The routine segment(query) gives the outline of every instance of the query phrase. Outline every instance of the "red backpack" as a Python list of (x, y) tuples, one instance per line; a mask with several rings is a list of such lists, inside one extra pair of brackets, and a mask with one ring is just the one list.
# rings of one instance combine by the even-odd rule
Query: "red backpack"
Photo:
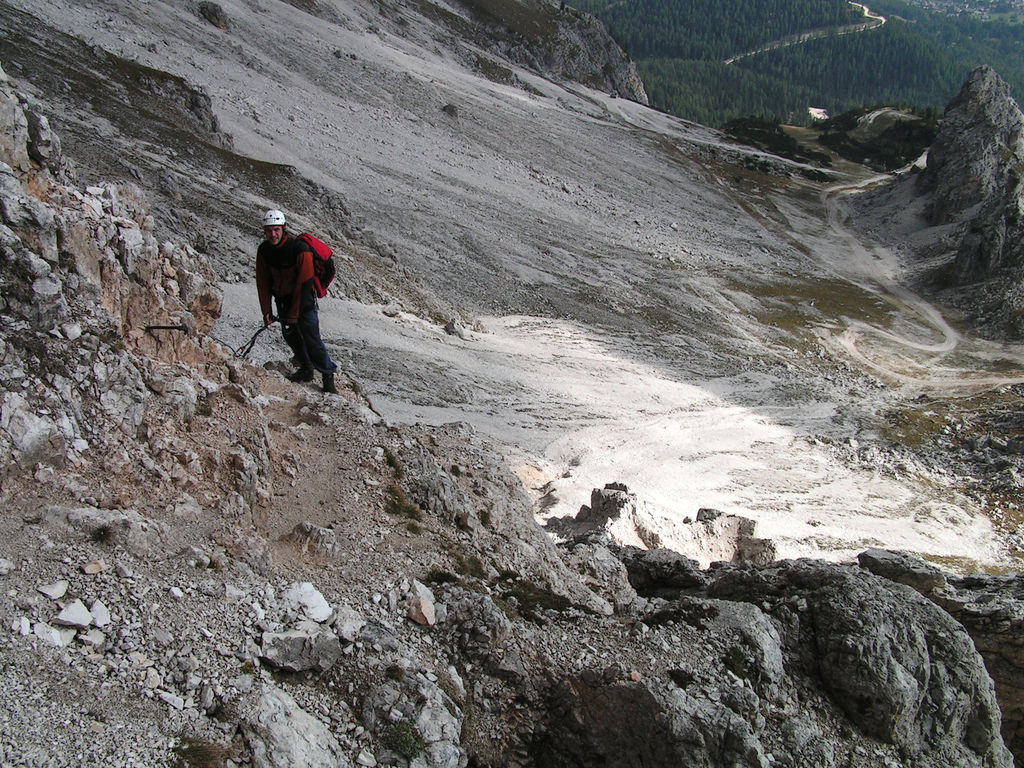
[(297, 239), (307, 244), (313, 252), (314, 286), (314, 292), (319, 299), (326, 296), (329, 286), (336, 276), (336, 269), (333, 259), (332, 249), (322, 241), (309, 233), (301, 233)]

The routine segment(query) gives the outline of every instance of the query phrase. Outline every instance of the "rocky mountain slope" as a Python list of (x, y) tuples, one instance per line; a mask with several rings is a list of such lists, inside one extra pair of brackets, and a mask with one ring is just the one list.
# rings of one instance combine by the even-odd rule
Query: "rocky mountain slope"
[[(733, 765), (1010, 766), (995, 690), (969, 634), (949, 613), (897, 581), (916, 576), (918, 588), (976, 616), (975, 600), (922, 565), (875, 552), (863, 568), (800, 560), (754, 569), (742, 562), (705, 571), (676, 552), (617, 544), (608, 523), (625, 523), (621, 488), (596, 497), (573, 541), (558, 549), (532, 519), (532, 505), (499, 457), (466, 427), (412, 430), (389, 427), (356, 395), (307, 394), (272, 371), (246, 365), (206, 334), (222, 302), (205, 260), (189, 246), (155, 241), (152, 217), (133, 186), (76, 187), (39, 109), (21, 102), (2, 75), (5, 162), (2, 179), (4, 321), (2, 431), (7, 462), (3, 479), (3, 683), (8, 704), (0, 718), (0, 747), (6, 765), (426, 766)], [(1006, 642), (992, 642), (991, 651), (1006, 659)], [(999, 605), (1020, 612), (1010, 593)]]
[[(772, 562), (781, 547), (844, 553), (872, 534), (839, 537), (859, 520), (805, 496), (781, 507), (789, 538), (762, 538), (750, 519), (703, 507), (667, 520), (608, 472), (629, 474), (598, 451), (570, 451), (533, 499), (508, 462), (582, 421), (595, 448), (613, 438), (593, 387), (503, 422), (519, 394), (490, 343), (511, 341), (484, 313), (533, 312), (544, 334), (521, 341), (536, 355), (551, 348), (567, 372), (581, 354), (609, 367), (628, 357), (649, 381), (711, 382), (726, 401), (712, 416), (750, 410), (743, 455), (781, 454), (778, 474), (735, 466), (764, 485), (794, 480), (787, 451), (808, 442), (807, 465), (824, 465), (829, 445), (873, 476), (862, 488), (865, 517), (884, 518), (888, 493), (911, 509), (916, 540), (934, 555), (946, 526), (961, 549), (992, 538), (983, 521), (950, 501), (950, 475), (928, 470), (914, 453), (861, 445), (849, 435), (879, 407), (881, 384), (828, 354), (800, 325), (811, 317), (827, 342), (832, 320), (868, 296), (859, 261), (840, 272), (825, 250), (844, 230), (823, 224), (832, 210), (799, 165), (732, 147), (717, 135), (577, 84), (553, 81), (508, 59), (520, 38), (466, 34), (466, 8), (338, 3), (4, 3), (0, 100), (1, 391), (0, 638), (5, 706), (0, 714), (0, 755), (5, 765), (272, 766), (577, 766), (582, 765), (1009, 766), (1022, 748), (1019, 630), (1024, 613), (1017, 576), (951, 576), (914, 558), (872, 549), (843, 564), (807, 559)], [(339, 397), (286, 382), (284, 355), (263, 350), (256, 366), (232, 352), (254, 333), (246, 294), (257, 213), (272, 202), (286, 208), (295, 226), (328, 234), (338, 246), (341, 274), (332, 310), (354, 321), (328, 339), (352, 377)], [(806, 440), (776, 429), (763, 447), (761, 422), (799, 409), (814, 413)], [(454, 347), (481, 361), (473, 379), (440, 366)], [(402, 346), (370, 345), (363, 323), (382, 324)], [(572, 483), (589, 483), (586, 508), (566, 502)], [(691, 462), (706, 475), (730, 457), (695, 455)], [(926, 486), (945, 503), (902, 502)], [(585, 328), (562, 345), (558, 329)], [(713, 429), (687, 442), (706, 449)]]

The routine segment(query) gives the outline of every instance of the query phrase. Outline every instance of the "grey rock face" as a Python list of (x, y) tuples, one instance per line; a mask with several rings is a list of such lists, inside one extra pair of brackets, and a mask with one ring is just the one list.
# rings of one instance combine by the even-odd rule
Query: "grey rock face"
[(946, 110), (929, 156), (927, 170), (921, 175), (919, 188), (931, 195), (927, 216), (931, 225), (956, 224), (960, 229), (956, 258), (950, 269), (950, 279), (955, 285), (992, 280), (992, 290), (1003, 306), (998, 312), (1009, 325), (1005, 330), (1018, 337), (1023, 329), (1013, 320), (1015, 309), (1021, 306), (1020, 285), (1024, 251), (1024, 116), (1010, 94), (1008, 86), (991, 68), (982, 67), (974, 71)]
[(665, 521), (664, 516), (653, 512), (622, 483), (608, 483), (602, 488), (592, 489), (590, 506), (583, 505), (574, 519), (553, 519), (548, 522), (549, 527), (565, 535), (579, 537), (602, 532), (618, 545), (655, 550), (663, 548), (677, 552), (706, 565), (718, 561), (767, 564), (775, 560), (776, 548), (772, 541), (754, 536), (757, 527), (753, 520), (707, 508), (698, 509), (696, 520), (685, 518), (681, 521)]
[(946, 587), (946, 577), (940, 570), (904, 553), (875, 549), (870, 549), (858, 555), (858, 561), (861, 567), (877, 575), (895, 582), (907, 585), (926, 596), (934, 590), (940, 590)]
[(266, 685), (261, 694), (256, 715), (243, 727), (243, 732), (252, 751), (253, 763), (258, 768), (291, 768), (298, 765), (308, 766), (312, 768), (348, 768), (352, 764), (327, 726), (301, 709), (291, 696), (272, 685)]
[(1005, 82), (989, 67), (981, 67), (973, 71), (957, 95), (947, 106), (934, 143), (929, 152), (927, 167), (920, 180), (921, 188), (934, 193), (929, 219), (932, 225), (951, 221), (976, 208), (982, 201), (995, 195), (1003, 196), (1022, 158), (1021, 146), (1024, 119)]
[(510, 7), (489, 6), (485, 3), (479, 6), (488, 11), (487, 21), (480, 21), (491, 37), (495, 49), (512, 61), (534, 70), (579, 82), (643, 104), (648, 104), (648, 97), (635, 65), (614, 41), (601, 23), (595, 17), (562, 4), (558, 5), (540, 0), (519, 0)]
[[(784, 641), (789, 664), (797, 663), (804, 673), (818, 677), (832, 698), (858, 728), (914, 757), (917, 765), (1011, 766), (1012, 757), (999, 738), (1000, 716), (992, 684), (966, 630), (943, 611), (913, 591), (886, 588), (884, 581), (850, 568), (796, 561), (758, 570), (728, 569), (709, 585), (709, 596), (758, 602), (766, 601), (772, 616), (785, 624)], [(801, 599), (795, 611), (787, 604), (797, 596)]]
[(702, 765), (685, 760), (684, 750), (679, 747), (672, 731), (679, 725), (666, 722), (665, 707), (641, 684), (624, 682), (614, 685), (606, 685), (592, 679), (566, 679), (556, 689), (553, 696), (549, 729), (537, 751), (540, 768), (559, 768), (578, 765), (580, 756), (589, 755), (595, 764), (613, 764), (625, 767), (681, 765)]
[(134, 510), (102, 510), (88, 507), (70, 508), (58, 506), (51, 506), (44, 511), (44, 520), (55, 525), (62, 525), (94, 539), (99, 538), (121, 545), (132, 552), (141, 555), (148, 555), (159, 550), (166, 535), (165, 527), (161, 523), (147, 519)]
[(951, 580), (950, 589), (933, 595), (932, 599), (944, 608), (967, 630), (985, 661), (986, 668), (994, 683), (1002, 715), (1002, 733), (1007, 746), (1019, 760), (1024, 756), (1024, 579), (1017, 576), (975, 576)]

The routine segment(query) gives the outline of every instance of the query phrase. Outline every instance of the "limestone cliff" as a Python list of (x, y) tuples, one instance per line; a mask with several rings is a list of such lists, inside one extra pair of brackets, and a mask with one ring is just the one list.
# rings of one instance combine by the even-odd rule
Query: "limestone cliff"
[(988, 315), (987, 324), (1019, 338), (1024, 330), (1018, 316), (1021, 308), (1024, 253), (1024, 119), (1005, 82), (989, 66), (975, 69), (943, 115), (935, 142), (929, 151), (927, 167), (919, 179), (918, 189), (929, 197), (926, 215), (929, 226), (953, 225), (957, 229), (952, 241), (956, 257), (946, 269), (946, 279), (956, 287), (984, 282), (989, 297), (971, 313), (974, 317)]
[(569, 79), (644, 104), (648, 104), (648, 98), (635, 64), (610, 36), (601, 22), (593, 16), (568, 6), (540, 0), (516, 0), (510, 3), (496, 2), (489, 0), (462, 0), (489, 39), (491, 45), (503, 58), (558, 79)]

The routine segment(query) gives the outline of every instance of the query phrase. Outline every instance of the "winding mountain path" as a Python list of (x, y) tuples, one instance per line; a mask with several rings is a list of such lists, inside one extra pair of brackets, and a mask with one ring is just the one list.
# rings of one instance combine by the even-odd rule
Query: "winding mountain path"
[(937, 307), (899, 282), (899, 259), (891, 249), (879, 244), (865, 241), (847, 227), (848, 215), (843, 203), (845, 198), (876, 182), (881, 177), (873, 177), (857, 182), (832, 186), (824, 194), (829, 239), (843, 255), (836, 274), (875, 296), (892, 310), (885, 323), (850, 317), (841, 318), (841, 327), (818, 328), (818, 337), (827, 348), (890, 383), (913, 391), (956, 395), (1024, 381), (1024, 374), (1003, 373), (993, 369), (992, 360), (1009, 361), (1024, 369), (1024, 353), (1020, 348), (962, 335), (950, 324)]
[(772, 41), (750, 51), (739, 54), (724, 61), (725, 64), (732, 64), (739, 60), (769, 51), (800, 44), (811, 40), (823, 38), (833, 34), (840, 35), (863, 32), (880, 27), (886, 23), (886, 18), (873, 12), (865, 5), (855, 2), (849, 3), (861, 9), (867, 21), (837, 28), (829, 27), (820, 28)]

